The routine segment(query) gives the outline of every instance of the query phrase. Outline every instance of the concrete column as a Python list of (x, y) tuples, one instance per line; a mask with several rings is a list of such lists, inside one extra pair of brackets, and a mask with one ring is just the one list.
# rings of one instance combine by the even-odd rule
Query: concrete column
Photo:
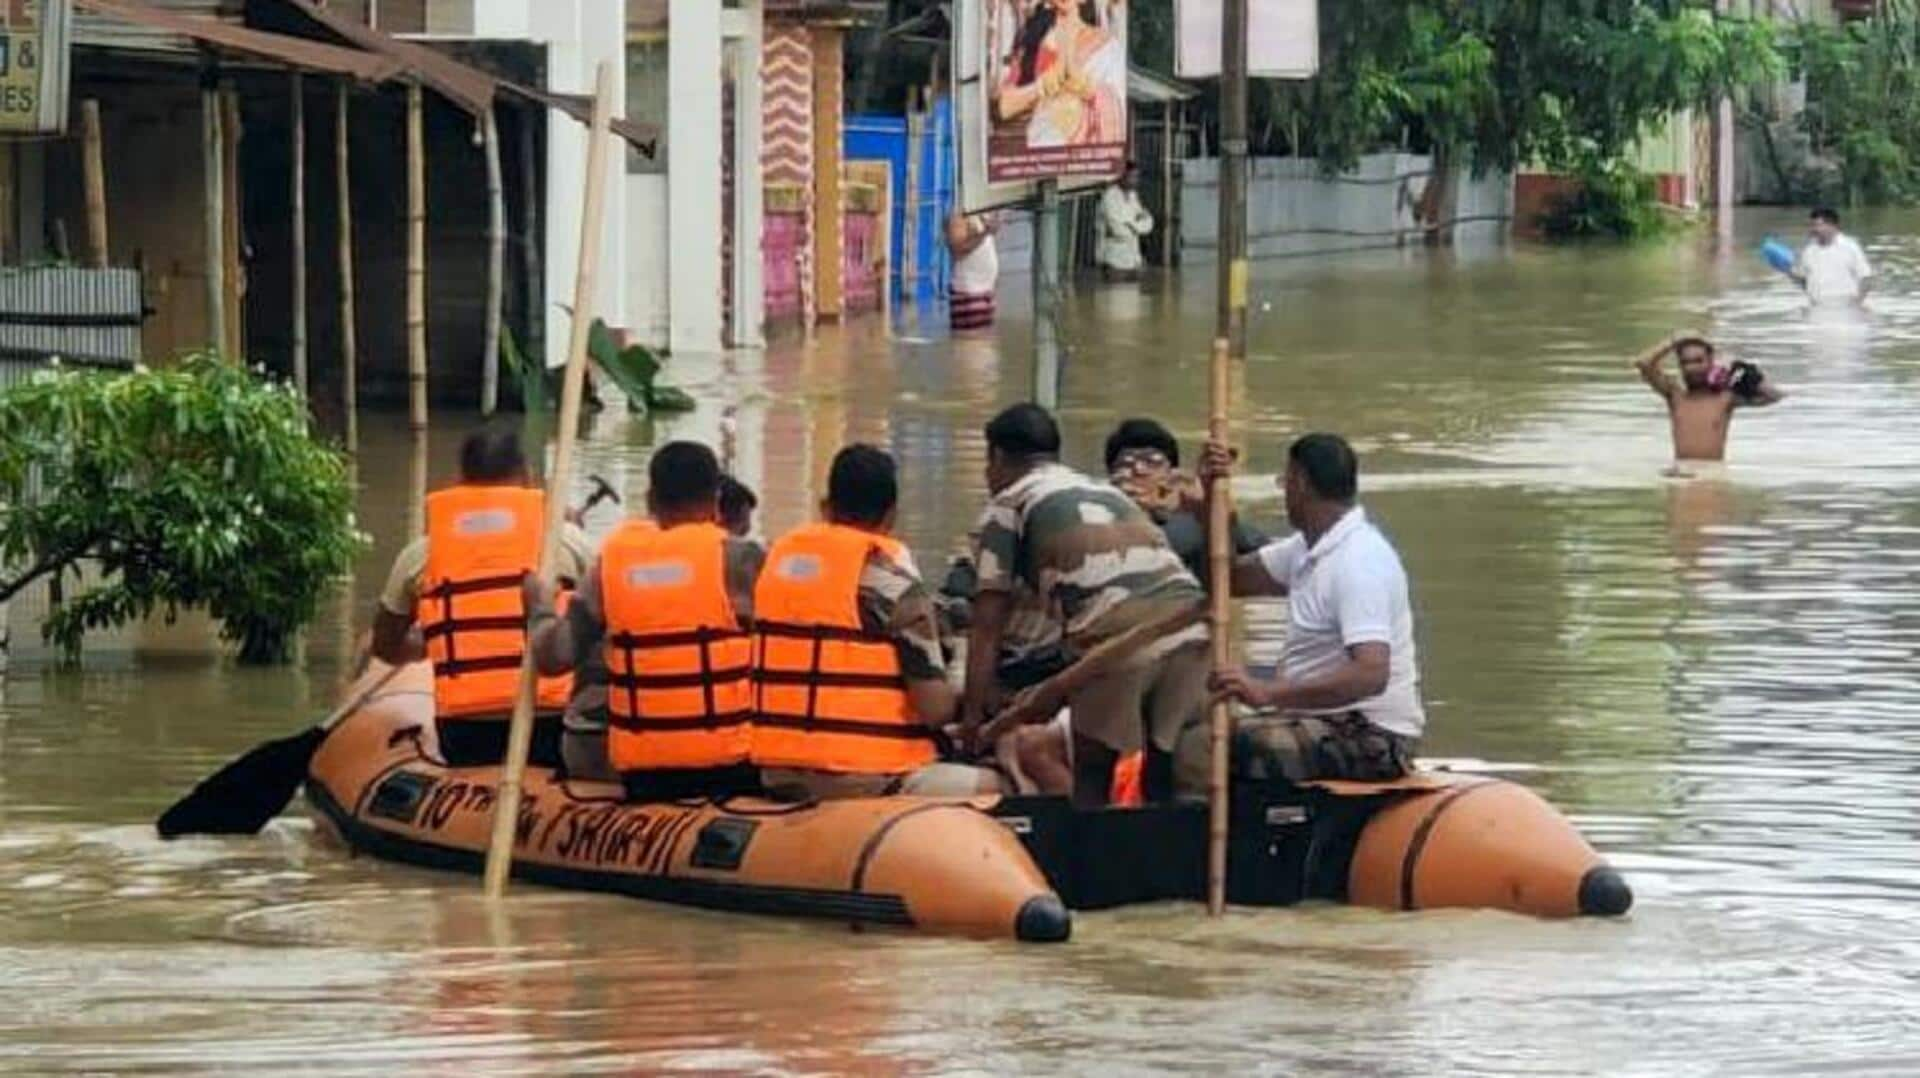
[[(544, 196), (546, 205), (544, 273), (547, 304), (544, 355), (548, 367), (564, 366), (570, 328), (569, 320), (556, 304), (570, 302), (574, 287), (586, 162), (587, 135), (585, 126), (559, 113), (549, 113)], [(572, 3), (531, 5), (528, 9), (529, 33), (548, 44), (548, 87), (558, 92), (592, 94), (597, 63), (604, 58), (613, 64), (616, 114), (624, 114), (626, 77), (624, 5), (618, 0), (576, 0)], [(601, 261), (597, 277), (596, 314), (613, 327), (627, 326), (627, 251), (634, 240), (629, 234), (624, 151), (609, 154)]]
[(716, 352), (722, 348), (722, 166), (721, 5), (709, 0), (669, 0), (669, 92), (672, 108), (668, 123), (668, 218), (670, 347), (677, 352)]
[(815, 27), (812, 32), (813, 85), (814, 249), (816, 307), (819, 317), (838, 319), (844, 310), (842, 250), (843, 246), (843, 147), (842, 136), (844, 31), (837, 27)]
[[(1718, 102), (1714, 117), (1715, 226), (1718, 239), (1724, 244), (1732, 240), (1735, 191), (1735, 126), (1734, 105), (1731, 96), (1723, 96)], [(1730, 0), (1717, 0), (1716, 10), (1723, 15), (1730, 14), (1732, 6)]]
[(763, 0), (743, 0), (740, 8), (727, 14), (737, 22), (739, 58), (735, 95), (736, 173), (734, 180), (734, 277), (733, 346), (750, 348), (762, 346), (765, 311), (762, 250), (764, 206), (761, 160), (764, 130), (762, 69), (764, 53)]

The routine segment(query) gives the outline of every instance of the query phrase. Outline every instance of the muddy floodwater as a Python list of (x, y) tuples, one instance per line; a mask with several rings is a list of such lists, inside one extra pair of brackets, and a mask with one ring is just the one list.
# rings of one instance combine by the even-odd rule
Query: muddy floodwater
[[(522, 889), (497, 917), (476, 899), (477, 881), (351, 858), (319, 840), (302, 808), (253, 840), (157, 841), (148, 821), (194, 779), (256, 741), (296, 729), (327, 708), (390, 559), (410, 529), (413, 486), (448, 477), (460, 428), (441, 426), (418, 459), (396, 416), (367, 417), (361, 519), (377, 541), (293, 668), (248, 671), (195, 654), (192, 630), (105, 640), (79, 671), (54, 670), (16, 609), (13, 663), (0, 692), (0, 1072), (634, 1073), (676, 1069), (759, 1073), (1094, 1072), (1790, 1074), (1920, 1071), (1920, 389), (1920, 216), (1852, 221), (1882, 275), (1868, 314), (1812, 315), (1751, 250), (1763, 230), (1799, 231), (1798, 214), (1752, 213), (1736, 253), (1718, 257), (1705, 234), (1654, 247), (1387, 253), (1256, 266), (1251, 341), (1234, 423), (1251, 465), (1240, 490), (1254, 516), (1280, 528), (1271, 481), (1290, 433), (1344, 431), (1363, 452), (1363, 499), (1403, 552), (1412, 580), (1431, 733), (1423, 753), (1514, 776), (1555, 801), (1626, 874), (1640, 901), (1620, 922), (1544, 923), (1501, 914), (1390, 915), (1332, 907), (1236, 912), (1214, 923), (1184, 904), (1080, 916), (1066, 947), (937, 941)], [(650, 426), (608, 411), (595, 422), (584, 463), (637, 498), (649, 445), (672, 436), (707, 438), (761, 494), (763, 531), (797, 524), (819, 497), (832, 451), (856, 438), (889, 446), (904, 462), (903, 531), (931, 573), (960, 542), (982, 498), (980, 423), (1027, 386), (1027, 305), (1007, 295), (998, 342), (949, 343), (936, 312), (779, 342), (762, 354), (668, 364), (704, 403), (699, 413)], [(1141, 289), (1082, 285), (1070, 302), (1064, 414), (1073, 461), (1095, 465), (1106, 429), (1130, 413), (1157, 414), (1191, 443), (1203, 428), (1213, 280), (1205, 268)], [(1779, 408), (1737, 416), (1724, 478), (1670, 481), (1665, 411), (1626, 366), (1649, 340), (1691, 325), (1765, 367), (1790, 394)], [(1279, 610), (1244, 611), (1254, 655), (1273, 652)]]

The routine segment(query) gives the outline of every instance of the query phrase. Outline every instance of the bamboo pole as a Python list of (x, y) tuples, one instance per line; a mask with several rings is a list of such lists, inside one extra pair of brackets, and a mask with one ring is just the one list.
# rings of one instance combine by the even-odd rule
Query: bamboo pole
[(357, 450), (357, 357), (356, 324), (357, 306), (355, 294), (353, 217), (351, 195), (349, 140), (349, 89), (343, 80), (336, 87), (335, 112), (335, 149), (337, 216), (337, 253), (340, 282), (339, 309), (343, 387), (342, 392), (346, 443), (349, 450)]
[(225, 286), (222, 279), (225, 263), (223, 251), (225, 242), (221, 120), (220, 102), (217, 89), (210, 85), (202, 89), (203, 244), (206, 298), (207, 342), (216, 353), (225, 351)]
[(109, 265), (108, 224), (106, 206), (101, 115), (97, 99), (86, 99), (82, 105), (83, 152), (84, 185), (89, 237), (89, 253), (92, 267), (103, 269)]
[(406, 285), (410, 426), (415, 430), (425, 430), (428, 420), (427, 397), (426, 290), (424, 120), (423, 90), (416, 82), (407, 89), (407, 260)]
[[(598, 64), (588, 155), (568, 354), (560, 407), (558, 438), (553, 468), (547, 481), (546, 515), (539, 569), (542, 579), (551, 580), (556, 566), (582, 395), (589, 330), (594, 317), (597, 269), (601, 243), (604, 193), (612, 96), (612, 67), (607, 61)], [(526, 760), (531, 737), (537, 677), (530, 647), (523, 661), (498, 798), (495, 803), (492, 833), (486, 864), (485, 894), (496, 898), (504, 894), (510, 873)]]
[(239, 144), (243, 133), (238, 94), (230, 85), (220, 91), (223, 186), (223, 273), (226, 352), (236, 362), (244, 362), (245, 355), (243, 297), (244, 293), (241, 252), (242, 238), (239, 178)]
[(519, 342), (523, 362), (530, 359), (533, 369), (544, 371), (546, 354), (540, 301), (543, 291), (539, 241), (539, 182), (536, 141), (533, 126), (534, 112), (524, 110), (520, 113), (519, 166), (522, 176), (521, 239), (523, 306), (526, 339)]
[[(1210, 915), (1221, 916), (1225, 905), (1226, 859), (1229, 819), (1229, 750), (1232, 715), (1225, 699), (1211, 704), (1210, 723), (1211, 740), (1209, 790), (1208, 907)], [(1231, 590), (1231, 489), (1226, 477), (1214, 477), (1209, 493), (1209, 578), (1212, 661), (1216, 673), (1231, 665), (1230, 618)], [(1229, 441), (1230, 343), (1225, 337), (1215, 339), (1211, 358), (1209, 440), (1222, 446)]]
[(293, 372), (295, 384), (303, 402), (309, 398), (308, 339), (307, 254), (305, 183), (306, 179), (304, 83), (300, 72), (290, 75), (291, 115), (291, 177), (292, 289), (291, 304)]
[(496, 116), (490, 107), (482, 125), (487, 181), (488, 207), (488, 249), (485, 322), (483, 338), (481, 412), (489, 417), (496, 411), (498, 403), (500, 348), (504, 295), (505, 211), (500, 144)]
[(903, 305), (913, 305), (917, 298), (915, 279), (918, 253), (917, 235), (920, 216), (920, 199), (921, 151), (925, 121), (921, 108), (920, 89), (910, 86), (906, 122), (906, 138), (907, 148), (903, 186), (905, 194), (901, 217), (904, 226), (901, 237), (901, 292)]

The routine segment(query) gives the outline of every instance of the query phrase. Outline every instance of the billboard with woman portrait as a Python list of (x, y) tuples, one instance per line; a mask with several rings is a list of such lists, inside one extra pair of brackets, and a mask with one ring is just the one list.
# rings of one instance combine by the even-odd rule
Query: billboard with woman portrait
[(985, 95), (987, 180), (995, 184), (1053, 178), (1117, 178), (1124, 169), (1127, 151), (1127, 25), (1125, 0), (983, 0), (979, 91)]

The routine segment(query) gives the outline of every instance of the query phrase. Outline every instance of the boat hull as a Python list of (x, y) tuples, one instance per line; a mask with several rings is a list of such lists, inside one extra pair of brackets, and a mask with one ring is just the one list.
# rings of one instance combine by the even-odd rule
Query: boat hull
[[(514, 877), (539, 884), (614, 893), (698, 907), (917, 929), (942, 934), (1047, 942), (1067, 939), (1071, 916), (1015, 837), (974, 803), (896, 797), (795, 804), (752, 799), (625, 804), (617, 787), (560, 781), (543, 769), (527, 770), (514, 857)], [(306, 796), (319, 818), (353, 848), (381, 858), (453, 871), (478, 872), (483, 865), (497, 789), (498, 768), (451, 768), (434, 757), (430, 687), (410, 670), (332, 731), (311, 764)]]
[[(920, 799), (895, 797), (792, 804), (749, 798), (628, 805), (616, 786), (558, 780), (546, 769), (528, 769), (518, 827), (513, 874), (531, 882), (715, 909), (818, 918), (976, 937), (1053, 942), (1070, 935), (1070, 910), (1206, 898), (1207, 809), (1199, 804), (1079, 812), (1063, 798)], [(1543, 917), (1623, 914), (1633, 902), (1629, 888), (1555, 808), (1520, 785), (1486, 777), (1423, 772), (1389, 783), (1236, 784), (1232, 796), (1227, 891), (1233, 904), (1279, 907), (1317, 899), (1396, 910), (1484, 907)], [(382, 858), (453, 871), (480, 872), (490, 832), (498, 768), (451, 768), (436, 758), (430, 675), (424, 665), (409, 668), (334, 730), (315, 754), (306, 790), (317, 815), (353, 848)]]

